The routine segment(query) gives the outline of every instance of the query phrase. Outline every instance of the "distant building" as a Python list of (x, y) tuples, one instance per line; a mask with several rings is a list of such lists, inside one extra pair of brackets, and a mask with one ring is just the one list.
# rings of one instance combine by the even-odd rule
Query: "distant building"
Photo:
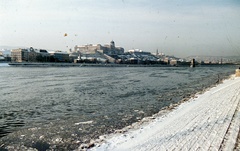
[(144, 52), (140, 49), (130, 49), (132, 50), (128, 50), (128, 52), (132, 53), (139, 52)]
[(57, 51), (56, 52), (52, 52), (50, 53), (51, 57), (53, 57), (56, 63), (57, 62), (69, 62), (69, 54), (65, 52)]
[(112, 41), (111, 40), (110, 45), (106, 45), (102, 46), (101, 44), (94, 45), (90, 44), (81, 46), (75, 46), (74, 48), (74, 52), (78, 52), (84, 54), (93, 54), (97, 52), (97, 51), (103, 53), (103, 54), (112, 55), (116, 55), (123, 54), (124, 52), (124, 48), (120, 47), (116, 47), (114, 41)]
[(170, 65), (176, 66), (177, 64), (178, 66), (178, 61), (174, 59), (170, 60)]
[(170, 64), (170, 59), (167, 57), (166, 56), (163, 60), (166, 64)]
[(5, 61), (5, 59), (3, 55), (2, 51), (0, 51), (0, 61)]
[(28, 61), (28, 53), (29, 53), (27, 49), (23, 49), (19, 48), (20, 49), (12, 49), (11, 52), (11, 60), (14, 62), (24, 62)]
[(2, 49), (0, 52), (0, 61), (7, 61), (7, 62), (11, 61), (11, 51), (10, 50)]
[(84, 61), (85, 62), (93, 62), (90, 60), (97, 60), (96, 62), (100, 63), (102, 62), (106, 63), (104, 62), (116, 63), (117, 57), (118, 59), (117, 55), (125, 54), (124, 53), (124, 49), (121, 47), (116, 47), (114, 41), (111, 41), (109, 45), (108, 44), (103, 46), (104, 45), (99, 44), (95, 45), (90, 44), (86, 45), (78, 46), (77, 45), (75, 46), (73, 52), (71, 49), (69, 52), (70, 61), (73, 62), (73, 60), (79, 60), (80, 62)]
[(69, 62), (69, 54), (65, 52), (58, 51), (50, 53), (47, 52), (49, 51), (42, 49), (34, 49), (31, 47), (28, 49), (21, 49), (23, 48), (16, 49), (12, 49), (11, 52), (11, 61), (14, 62)]
[(159, 63), (159, 59), (154, 55), (150, 53), (152, 52), (146, 52), (139, 49), (131, 49), (133, 50), (128, 50), (128, 52), (123, 55), (120, 56), (121, 62), (125, 63), (136, 64), (157, 64)]
[(16, 62), (45, 62), (49, 60), (49, 56), (50, 56), (45, 49), (44, 53), (40, 50), (34, 49), (31, 47), (28, 49), (21, 49), (23, 48), (16, 49), (12, 49), (11, 52), (11, 61)]
[(5, 61), (5, 59), (0, 53), (0, 61)]

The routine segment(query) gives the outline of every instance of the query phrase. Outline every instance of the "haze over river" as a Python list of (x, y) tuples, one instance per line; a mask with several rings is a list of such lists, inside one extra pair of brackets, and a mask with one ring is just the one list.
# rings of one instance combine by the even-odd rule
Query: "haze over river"
[(70, 149), (76, 149), (80, 144), (96, 138), (102, 134), (107, 134), (124, 127), (145, 117), (156, 113), (164, 107), (188, 97), (193, 94), (211, 86), (218, 81), (218, 77), (222, 79), (227, 77), (235, 72), (236, 66), (205, 66), (193, 68), (185, 67), (16, 67), (0, 65), (0, 144), (22, 144), (28, 147), (36, 147), (38, 143), (48, 146), (45, 148)]

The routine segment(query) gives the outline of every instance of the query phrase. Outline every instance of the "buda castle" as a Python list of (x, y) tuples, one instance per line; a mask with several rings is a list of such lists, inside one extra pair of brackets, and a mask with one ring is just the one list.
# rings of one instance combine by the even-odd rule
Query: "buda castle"
[(108, 55), (120, 55), (124, 53), (124, 48), (120, 47), (116, 47), (114, 41), (112, 41), (111, 40), (110, 45), (106, 45), (102, 46), (101, 44), (93, 45), (91, 44), (79, 46), (76, 45), (74, 48), (74, 52), (77, 52), (81, 54), (96, 54), (94, 53), (98, 52)]

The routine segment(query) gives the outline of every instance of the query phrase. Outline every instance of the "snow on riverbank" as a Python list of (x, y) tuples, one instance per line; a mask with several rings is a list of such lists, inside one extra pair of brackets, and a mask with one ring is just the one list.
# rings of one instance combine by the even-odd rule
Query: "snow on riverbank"
[(108, 137), (101, 146), (90, 149), (100, 151), (109, 150), (156, 150), (220, 150), (233, 150), (234, 148), (239, 130), (240, 120), (239, 110), (240, 98), (240, 77), (235, 77), (233, 76), (229, 79), (224, 81), (216, 87), (211, 88), (210, 90), (187, 101), (178, 106), (177, 108), (170, 112), (157, 117), (148, 124), (140, 125), (138, 129), (133, 129), (123, 133), (114, 134)]

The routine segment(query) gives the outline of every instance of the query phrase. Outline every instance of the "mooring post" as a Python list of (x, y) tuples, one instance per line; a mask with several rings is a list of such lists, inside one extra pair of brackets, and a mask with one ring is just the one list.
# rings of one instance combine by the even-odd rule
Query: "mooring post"
[(192, 59), (191, 63), (191, 67), (195, 67), (195, 59)]

